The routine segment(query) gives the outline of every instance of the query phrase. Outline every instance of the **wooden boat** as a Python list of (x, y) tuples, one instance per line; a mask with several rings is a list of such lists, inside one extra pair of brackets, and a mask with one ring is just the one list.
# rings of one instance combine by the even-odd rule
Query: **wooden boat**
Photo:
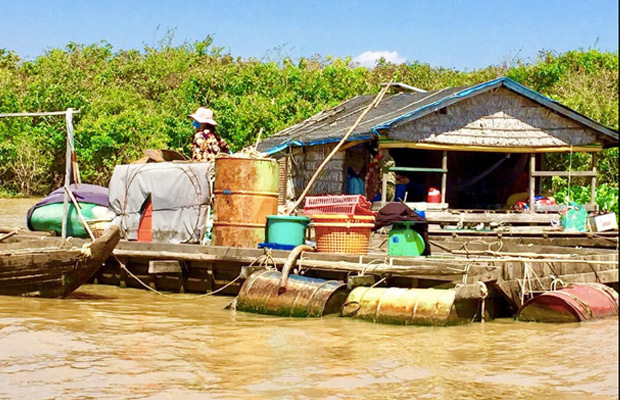
[(26, 239), (12, 243), (0, 244), (0, 295), (27, 296), (53, 298), (64, 298), (78, 288), (92, 277), (112, 253), (120, 238), (120, 231), (118, 227), (112, 226), (94, 241), (85, 243), (81, 248), (59, 238), (50, 237), (37, 240)]
[(581, 283), (579, 284), (572, 284), (559, 290), (545, 292), (525, 302), (517, 314), (518, 320), (525, 321), (548, 322), (578, 322), (618, 315), (618, 293), (613, 289), (605, 285), (596, 283)]

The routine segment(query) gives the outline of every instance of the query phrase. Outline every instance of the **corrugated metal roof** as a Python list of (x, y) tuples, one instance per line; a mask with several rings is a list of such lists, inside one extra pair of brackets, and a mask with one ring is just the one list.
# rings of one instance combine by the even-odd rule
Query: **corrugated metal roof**
[[(618, 144), (618, 133), (559, 103), (508, 78), (499, 78), (482, 84), (452, 88), (447, 88), (432, 92), (422, 93), (404, 93), (386, 94), (376, 109), (372, 109), (347, 140), (352, 141), (366, 140), (378, 136), (380, 132), (421, 117), (462, 100), (498, 87), (503, 86), (563, 115), (579, 122), (607, 136), (613, 144)], [(353, 125), (359, 116), (374, 99), (373, 95), (364, 95), (355, 97), (275, 134), (260, 143), (258, 149), (269, 154), (273, 154), (283, 150), (290, 146), (310, 146), (338, 142)]]

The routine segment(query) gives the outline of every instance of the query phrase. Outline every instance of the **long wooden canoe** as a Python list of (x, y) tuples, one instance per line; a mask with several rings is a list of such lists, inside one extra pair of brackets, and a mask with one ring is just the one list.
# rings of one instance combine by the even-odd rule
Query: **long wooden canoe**
[(112, 226), (103, 233), (101, 237), (80, 247), (74, 245), (69, 242), (64, 242), (60, 239), (34, 240), (29, 240), (13, 243), (0, 244), (0, 295), (24, 296), (54, 298), (64, 298), (75, 290), (92, 277), (111, 254), (120, 238), (120, 231), (117, 226)]

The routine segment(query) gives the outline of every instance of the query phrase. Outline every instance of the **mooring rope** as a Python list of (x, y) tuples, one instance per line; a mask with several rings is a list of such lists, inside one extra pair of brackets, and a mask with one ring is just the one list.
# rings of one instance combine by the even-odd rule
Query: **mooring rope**
[(550, 285), (550, 290), (553, 291), (559, 290), (557, 288), (557, 284), (559, 283), (563, 286), (561, 287), (565, 287), (565, 282), (557, 276), (551, 275), (552, 279), (552, 281)]
[[(114, 254), (113, 257), (119, 264), (122, 269), (142, 286), (147, 289), (163, 297), (175, 300), (193, 300), (215, 295), (221, 292), (235, 283), (242, 278), (241, 274), (239, 275), (231, 281), (219, 288), (208, 293), (200, 295), (194, 295), (190, 297), (171, 296), (161, 292), (146, 283), (128, 269), (124, 263), (117, 257)], [(271, 253), (270, 249), (266, 249), (265, 253), (255, 258), (249, 266), (253, 266), (260, 261), (259, 267), (268, 268), (267, 263), (270, 262), (274, 269), (278, 267)]]

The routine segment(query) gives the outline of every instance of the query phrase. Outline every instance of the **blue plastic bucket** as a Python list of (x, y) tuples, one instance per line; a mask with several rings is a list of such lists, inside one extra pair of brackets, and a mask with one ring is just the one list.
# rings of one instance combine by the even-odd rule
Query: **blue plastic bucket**
[(311, 220), (307, 217), (303, 216), (284, 216), (272, 215), (267, 217), (267, 242), (272, 243), (276, 243), (282, 245), (292, 245), (297, 246), (305, 243), (306, 232), (307, 226)]

